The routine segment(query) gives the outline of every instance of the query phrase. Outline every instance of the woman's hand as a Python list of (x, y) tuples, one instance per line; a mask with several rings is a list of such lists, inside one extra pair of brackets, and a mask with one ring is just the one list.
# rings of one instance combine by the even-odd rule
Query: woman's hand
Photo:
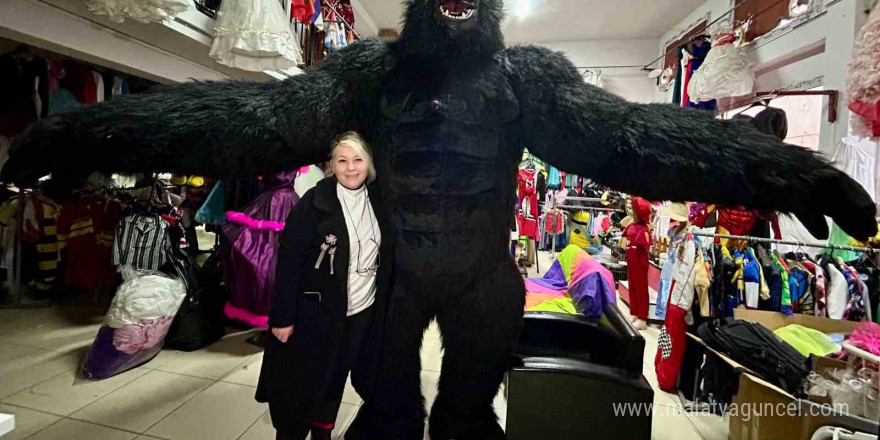
[(294, 326), (290, 326), (281, 328), (272, 328), (271, 330), (274, 336), (282, 343), (286, 343), (290, 336), (292, 335)]

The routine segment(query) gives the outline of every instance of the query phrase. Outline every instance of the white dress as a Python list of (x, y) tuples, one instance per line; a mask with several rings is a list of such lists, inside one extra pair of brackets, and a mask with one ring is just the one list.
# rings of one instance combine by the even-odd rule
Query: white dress
[(301, 62), (301, 51), (284, 9), (278, 0), (224, 0), (218, 12), (214, 38), (210, 54), (218, 63), (249, 71), (282, 70), (295, 66)]
[(190, 0), (84, 0), (90, 11), (98, 15), (104, 15), (112, 21), (122, 23), (127, 17), (143, 23), (161, 22), (167, 18), (171, 18), (190, 8)]
[(693, 75), (688, 86), (688, 93), (690, 101), (697, 103), (722, 98), (749, 95), (752, 91), (754, 83), (754, 77), (750, 63), (743, 52), (733, 44), (733, 36), (729, 34), (719, 36), (700, 67)]

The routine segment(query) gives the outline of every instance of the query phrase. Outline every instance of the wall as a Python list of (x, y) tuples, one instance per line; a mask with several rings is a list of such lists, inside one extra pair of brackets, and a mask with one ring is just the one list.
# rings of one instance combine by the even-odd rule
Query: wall
[[(639, 40), (595, 40), (568, 42), (537, 43), (548, 48), (564, 52), (572, 61), (575, 65), (581, 67), (641, 65), (656, 55), (657, 39), (641, 39)], [(655, 82), (647, 77), (647, 73), (637, 67), (631, 68), (597, 69), (602, 71), (603, 86), (606, 90), (619, 95), (630, 101), (646, 103), (654, 99)]]
[[(808, 22), (786, 30), (764, 40), (750, 44), (745, 49), (756, 74), (756, 90), (767, 91), (788, 87), (820, 77), (822, 87), (827, 90), (836, 90), (844, 94), (848, 72), (847, 63), (851, 57), (854, 40), (858, 29), (865, 20), (865, 0), (826, 0), (826, 11)], [(657, 55), (661, 54), (667, 42), (708, 13), (710, 22), (729, 10), (731, 6), (730, 0), (709, 0), (663, 35), (659, 41)], [(849, 133), (849, 112), (842, 99), (837, 108), (838, 116), (837, 123), (827, 122), (827, 99), (824, 112), (820, 140), (820, 152), (832, 154), (838, 141)], [(657, 91), (654, 97), (659, 102), (671, 102), (671, 94)]]
[(271, 80), (271, 76), (258, 72), (248, 72), (219, 65), (208, 55), (210, 39), (195, 23), (187, 23), (186, 19), (201, 19), (198, 12), (185, 13), (177, 20), (167, 20), (163, 23), (143, 24), (128, 20), (123, 23), (113, 23), (106, 18), (92, 14), (80, 0), (0, 0), (0, 36), (133, 75), (168, 84), (189, 81), (193, 79), (208, 80), (238, 79)]

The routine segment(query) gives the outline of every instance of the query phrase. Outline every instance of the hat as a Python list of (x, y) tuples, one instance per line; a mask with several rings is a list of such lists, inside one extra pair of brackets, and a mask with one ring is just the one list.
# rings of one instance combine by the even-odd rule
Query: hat
[(662, 214), (668, 216), (672, 220), (683, 222), (688, 221), (689, 212), (689, 208), (687, 204), (683, 203), (670, 203), (662, 209)]
[(635, 219), (645, 223), (650, 223), (651, 219), (651, 215), (653, 211), (651, 204), (646, 200), (640, 197), (633, 196), (631, 199), (632, 205), (632, 209)]

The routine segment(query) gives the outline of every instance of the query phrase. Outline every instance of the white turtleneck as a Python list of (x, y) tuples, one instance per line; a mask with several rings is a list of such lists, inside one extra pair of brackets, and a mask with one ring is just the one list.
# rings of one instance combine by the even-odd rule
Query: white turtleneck
[[(355, 190), (349, 189), (337, 182), (337, 195), (340, 201), (348, 231), (350, 246), (350, 252), (348, 280), (348, 309), (347, 316), (352, 316), (366, 309), (372, 305), (375, 299), (376, 289), (376, 270), (366, 270), (374, 267), (379, 260), (379, 246), (381, 242), (381, 235), (377, 221), (368, 197), (368, 193), (365, 185)], [(367, 273), (358, 273), (359, 270)]]

